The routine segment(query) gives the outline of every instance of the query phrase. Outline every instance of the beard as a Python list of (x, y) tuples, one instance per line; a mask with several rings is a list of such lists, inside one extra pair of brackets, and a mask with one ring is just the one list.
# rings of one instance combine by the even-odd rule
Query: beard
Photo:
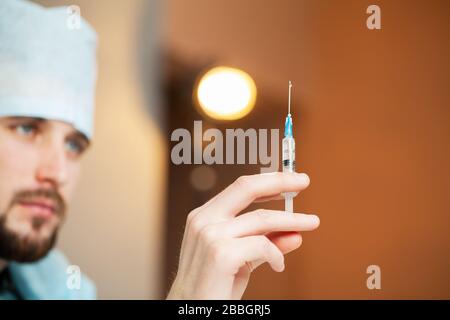
[[(57, 229), (53, 232), (51, 236), (41, 239), (33, 239), (32, 237), (20, 235), (6, 227), (6, 215), (2, 215), (0, 218), (0, 257), (5, 260), (10, 261), (23, 262), (33, 262), (38, 260), (45, 256), (55, 245), (57, 238)], [(42, 224), (42, 222), (37, 222), (38, 224)], [(33, 228), (35, 223), (34, 221), (33, 221)]]
[[(34, 262), (44, 257), (56, 244), (59, 227), (57, 225), (48, 236), (42, 236), (31, 234), (25, 235), (14, 231), (9, 228), (7, 223), (10, 210), (8, 210), (4, 213), (0, 214), (0, 258), (9, 261), (22, 262), (20, 263), (30, 262)], [(29, 199), (37, 196), (42, 197), (46, 197), (52, 200), (56, 203), (56, 207), (55, 214), (62, 220), (65, 213), (65, 204), (58, 192), (51, 190), (39, 190), (35, 191), (25, 191), (17, 193), (11, 202), (10, 209), (16, 204), (23, 200)], [(33, 217), (31, 221), (31, 225), (33, 232), (38, 232), (47, 223), (46, 219), (38, 217)]]

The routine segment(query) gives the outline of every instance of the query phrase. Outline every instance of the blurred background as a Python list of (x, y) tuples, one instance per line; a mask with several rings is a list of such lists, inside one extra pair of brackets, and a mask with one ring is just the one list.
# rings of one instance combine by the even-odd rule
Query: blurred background
[[(278, 275), (265, 265), (255, 271), (244, 299), (289, 299), (334, 298), (343, 299), (450, 298), (450, 199), (450, 89), (450, 2), (445, 0), (418, 1), (244, 0), (171, 0), (87, 1), (39, 0), (45, 6), (76, 5), (99, 34), (96, 128), (93, 147), (84, 160), (84, 174), (59, 243), (72, 262), (79, 265), (97, 284), (100, 299), (127, 298), (154, 299), (164, 298), (174, 277), (186, 215), (240, 176), (259, 172), (261, 165), (174, 165), (170, 160), (171, 149), (176, 143), (170, 141), (170, 135), (177, 127), (193, 131), (193, 120), (203, 120), (203, 129), (217, 128), (224, 132), (226, 128), (283, 128), (287, 107), (287, 81), (293, 81), (292, 111), (297, 148), (297, 171), (309, 173), (312, 185), (294, 200), (295, 211), (319, 214), (322, 223), (318, 230), (303, 235), (303, 247), (287, 256), (286, 270)], [(239, 68), (252, 78), (256, 87), (256, 104), (232, 120), (222, 120), (202, 108), (197, 89), (205, 72), (218, 65)], [(381, 31), (366, 28), (367, 7), (376, 3), (381, 9)], [(381, 269), (381, 290), (367, 290), (368, 265), (378, 265)], [(283, 209), (284, 202), (273, 202), (255, 207)]]

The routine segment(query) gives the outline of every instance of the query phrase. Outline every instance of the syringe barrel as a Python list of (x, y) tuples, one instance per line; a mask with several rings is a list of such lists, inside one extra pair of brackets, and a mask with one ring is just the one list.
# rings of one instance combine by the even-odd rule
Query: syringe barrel
[(282, 141), (282, 156), (283, 172), (295, 172), (295, 140), (291, 137), (285, 137)]

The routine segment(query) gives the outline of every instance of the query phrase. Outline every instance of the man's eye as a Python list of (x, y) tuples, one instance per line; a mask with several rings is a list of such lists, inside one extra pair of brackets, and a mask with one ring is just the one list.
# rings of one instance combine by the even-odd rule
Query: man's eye
[(74, 140), (69, 140), (66, 142), (66, 146), (68, 150), (68, 151), (73, 153), (80, 154), (83, 152), (84, 148), (78, 141)]
[(21, 125), (17, 125), (14, 127), (16, 132), (22, 135), (26, 136), (30, 136), (36, 133), (37, 129), (37, 128), (35, 125), (31, 124), (19, 124)]

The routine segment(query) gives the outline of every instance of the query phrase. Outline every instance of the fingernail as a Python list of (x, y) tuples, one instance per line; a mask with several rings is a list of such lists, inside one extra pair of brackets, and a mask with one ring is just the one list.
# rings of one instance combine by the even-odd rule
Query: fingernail
[(297, 173), (297, 177), (301, 179), (307, 183), (311, 182), (310, 181), (309, 176), (307, 174), (303, 173)]
[(316, 215), (311, 215), (311, 217), (317, 225), (318, 227), (320, 224), (320, 218)]

